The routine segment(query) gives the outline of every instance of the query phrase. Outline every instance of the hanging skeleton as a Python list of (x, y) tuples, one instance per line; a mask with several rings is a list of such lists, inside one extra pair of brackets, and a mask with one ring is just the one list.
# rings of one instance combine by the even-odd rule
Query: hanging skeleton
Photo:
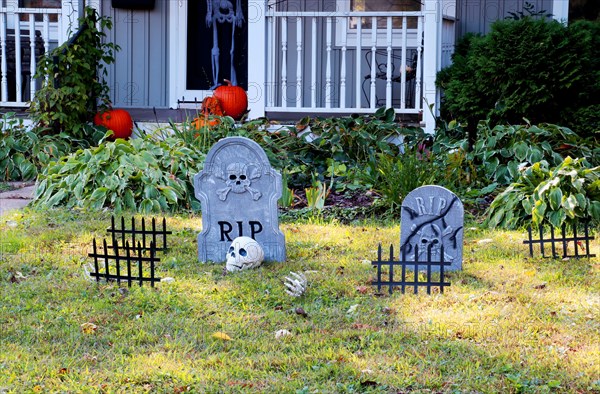
[(241, 4), (241, 0), (236, 0), (235, 10), (231, 1), (225, 0), (207, 0), (207, 6), (206, 23), (208, 28), (212, 27), (213, 31), (213, 46), (211, 52), (213, 83), (211, 89), (215, 89), (218, 85), (219, 81), (219, 63), (220, 53), (218, 37), (218, 24), (230, 23), (232, 27), (230, 57), (230, 78), (232, 85), (237, 86), (237, 79), (234, 64), (235, 36), (235, 31), (236, 27), (240, 28), (245, 21)]

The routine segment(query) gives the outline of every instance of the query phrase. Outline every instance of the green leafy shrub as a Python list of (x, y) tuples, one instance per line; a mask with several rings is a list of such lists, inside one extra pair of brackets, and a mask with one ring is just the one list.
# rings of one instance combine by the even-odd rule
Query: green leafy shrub
[(200, 171), (204, 160), (204, 154), (185, 145), (183, 141), (177, 138), (155, 139), (148, 137), (144, 137), (127, 141), (119, 139), (114, 142), (108, 142), (97, 147), (78, 151), (49, 165), (39, 177), (35, 194), (34, 206), (48, 208), (59, 205), (97, 210), (107, 206), (118, 212), (125, 210), (143, 213), (170, 211), (181, 209), (200, 208), (193, 192), (193, 176)]
[(436, 177), (435, 164), (431, 155), (422, 149), (408, 149), (397, 157), (382, 153), (378, 155), (375, 161), (370, 162), (368, 166), (362, 175), (362, 182), (372, 188), (375, 192), (381, 196), (381, 200), (380, 204), (390, 212), (394, 212), (400, 209), (402, 202), (406, 195), (416, 188), (428, 184), (436, 183)]
[(69, 136), (63, 133), (53, 136), (46, 135), (40, 136), (23, 125), (22, 120), (15, 117), (15, 113), (5, 113), (0, 121), (0, 179), (5, 181), (30, 180), (35, 179), (40, 169), (52, 161), (56, 160), (70, 151), (71, 140)]
[(494, 23), (489, 34), (482, 36), (469, 35), (459, 43), (451, 66), (438, 74), (437, 84), (443, 88), (445, 94), (442, 109), (443, 116), (473, 123), (483, 119), (490, 119), (493, 124), (505, 123), (518, 124), (525, 117), (533, 123), (547, 122), (569, 126), (584, 136), (590, 136), (600, 128), (597, 114), (592, 109), (600, 104), (600, 22), (577, 22), (567, 27), (556, 21), (524, 17), (517, 20), (502, 20)]
[(478, 129), (479, 138), (470, 151), (468, 147), (467, 137), (456, 132), (456, 122), (451, 122), (448, 133), (441, 132), (437, 135), (432, 151), (442, 163), (443, 172), (447, 174), (441, 183), (449, 181), (453, 177), (462, 178), (465, 184), (477, 188), (486, 188), (487, 194), (496, 187), (487, 187), (491, 185), (507, 186), (520, 176), (520, 169), (543, 160), (551, 166), (559, 165), (566, 156), (585, 158), (594, 165), (599, 165), (597, 148), (590, 146), (591, 142), (578, 137), (576, 133), (568, 128), (550, 124), (505, 126), (500, 124), (492, 128), (488, 122), (480, 122)]
[(200, 151), (207, 153), (213, 145), (223, 138), (234, 136), (242, 136), (253, 140), (262, 146), (270, 161), (271, 165), (280, 170), (288, 166), (297, 164), (298, 158), (298, 152), (303, 144), (293, 127), (284, 127), (272, 128), (270, 122), (264, 118), (249, 121), (237, 126), (233, 118), (225, 116), (218, 117), (219, 121), (218, 125), (209, 127), (195, 128), (192, 122), (187, 121), (179, 124), (172, 123), (167, 127), (156, 130), (154, 134), (158, 139), (173, 136), (179, 139), (186, 145)]
[[(95, 129), (86, 126), (94, 116), (98, 102), (103, 106), (109, 105), (108, 86), (102, 78), (107, 74), (106, 66), (114, 61), (114, 54), (118, 47), (113, 43), (103, 41), (106, 35), (103, 30), (112, 28), (112, 21), (106, 17), (100, 17), (94, 9), (86, 7), (84, 16), (79, 21), (81, 27), (77, 37), (54, 49), (39, 62), (36, 77), (42, 79), (42, 87), (37, 91), (29, 109), (32, 118), (37, 128), (46, 133), (57, 134), (64, 131), (76, 138), (83, 139), (90, 138)], [(55, 57), (59, 62), (54, 62)]]
[[(39, 177), (35, 204), (43, 208), (61, 205), (93, 209), (108, 207), (117, 210), (133, 210), (141, 212), (155, 212), (167, 210), (198, 209), (199, 204), (193, 196), (193, 175), (200, 171), (205, 155), (218, 140), (231, 136), (244, 136), (257, 142), (265, 151), (272, 165), (286, 175), (286, 180), (305, 189), (309, 185), (327, 184), (327, 193), (334, 187), (336, 191), (355, 190), (358, 171), (349, 169), (364, 168), (376, 155), (391, 151), (398, 152), (399, 148), (394, 142), (383, 140), (391, 136), (399, 136), (401, 131), (391, 116), (393, 112), (381, 110), (374, 116), (355, 116), (326, 121), (321, 119), (313, 121), (318, 125), (329, 124), (331, 128), (312, 139), (300, 136), (295, 127), (276, 127), (264, 118), (237, 125), (230, 117), (221, 117), (217, 126), (196, 129), (190, 122), (170, 125), (133, 140), (104, 143), (98, 147), (80, 150), (49, 165)], [(340, 125), (351, 128), (342, 142), (343, 133), (334, 134)], [(315, 201), (324, 201), (327, 194), (316, 188)], [(417, 133), (407, 133), (406, 142), (416, 140)], [(293, 204), (294, 194), (290, 188), (286, 203)], [(381, 141), (368, 134), (379, 130)], [(349, 163), (337, 161), (334, 156)]]
[(589, 221), (600, 222), (600, 167), (590, 167), (584, 159), (574, 159), (567, 157), (562, 163), (555, 167), (550, 167), (546, 161), (538, 162), (525, 169), (518, 179), (494, 199), (487, 213), (486, 224), (492, 227), (499, 227), (513, 229), (524, 226), (531, 223), (535, 227), (548, 224), (558, 228), (564, 223), (571, 224)]

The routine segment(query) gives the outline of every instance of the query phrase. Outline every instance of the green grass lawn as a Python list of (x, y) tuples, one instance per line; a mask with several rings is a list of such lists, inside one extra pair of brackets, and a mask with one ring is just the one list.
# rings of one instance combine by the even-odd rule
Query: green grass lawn
[[(266, 264), (256, 270), (224, 275), (222, 265), (198, 263), (196, 255), (196, 238), (201, 226), (200, 217), (168, 217), (172, 249), (161, 257), (157, 275), (176, 279), (171, 283), (159, 283), (155, 288), (92, 283), (85, 279), (83, 269), (93, 238), (102, 239), (110, 222), (108, 213), (85, 214), (59, 210), (39, 212), (20, 211), (2, 218), (0, 261), (0, 393), (55, 392), (168, 392), (376, 393), (425, 392), (600, 392), (600, 259), (568, 261), (530, 258), (524, 245), (525, 233), (482, 230), (469, 223), (465, 227), (463, 272), (450, 274), (451, 286), (443, 293), (378, 295), (370, 282), (375, 272), (368, 261), (376, 258), (377, 244), (399, 243), (399, 225), (370, 224), (358, 225), (282, 223), (287, 243), (288, 262)], [(305, 273), (310, 284), (307, 293), (298, 299), (286, 295), (282, 279), (292, 271)], [(275, 331), (289, 330), (292, 334), (276, 340)], [(593, 252), (600, 255), (600, 241), (593, 241)], [(225, 333), (231, 340), (216, 338), (215, 333)], [(301, 307), (307, 315), (296, 313)]]

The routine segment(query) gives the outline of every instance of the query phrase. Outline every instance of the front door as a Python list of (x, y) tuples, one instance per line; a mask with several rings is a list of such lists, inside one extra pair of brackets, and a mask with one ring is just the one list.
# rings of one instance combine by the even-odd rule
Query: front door
[(172, 29), (170, 63), (171, 87), (171, 107), (195, 106), (215, 88), (223, 84), (225, 79), (248, 90), (248, 0), (195, 0), (193, 1), (171, 1), (171, 23), (175, 23)]

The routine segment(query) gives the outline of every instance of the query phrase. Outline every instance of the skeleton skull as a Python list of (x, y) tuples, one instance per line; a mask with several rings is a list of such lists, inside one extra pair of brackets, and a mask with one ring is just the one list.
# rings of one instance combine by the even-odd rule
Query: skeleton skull
[(226, 269), (230, 272), (258, 267), (264, 261), (264, 252), (260, 244), (250, 237), (242, 236), (234, 239), (227, 253)]
[(227, 176), (226, 183), (229, 188), (230, 186), (232, 192), (240, 194), (246, 192), (246, 188), (250, 186), (251, 182), (248, 176), (247, 171), (247, 165), (239, 162), (235, 162), (228, 165), (226, 170)]
[(426, 256), (430, 247), (431, 249), (431, 255), (433, 260), (439, 258), (440, 248), (442, 245), (442, 233), (439, 226), (434, 224), (430, 224), (423, 227), (419, 233), (420, 237), (418, 247), (419, 245), (419, 256)]

